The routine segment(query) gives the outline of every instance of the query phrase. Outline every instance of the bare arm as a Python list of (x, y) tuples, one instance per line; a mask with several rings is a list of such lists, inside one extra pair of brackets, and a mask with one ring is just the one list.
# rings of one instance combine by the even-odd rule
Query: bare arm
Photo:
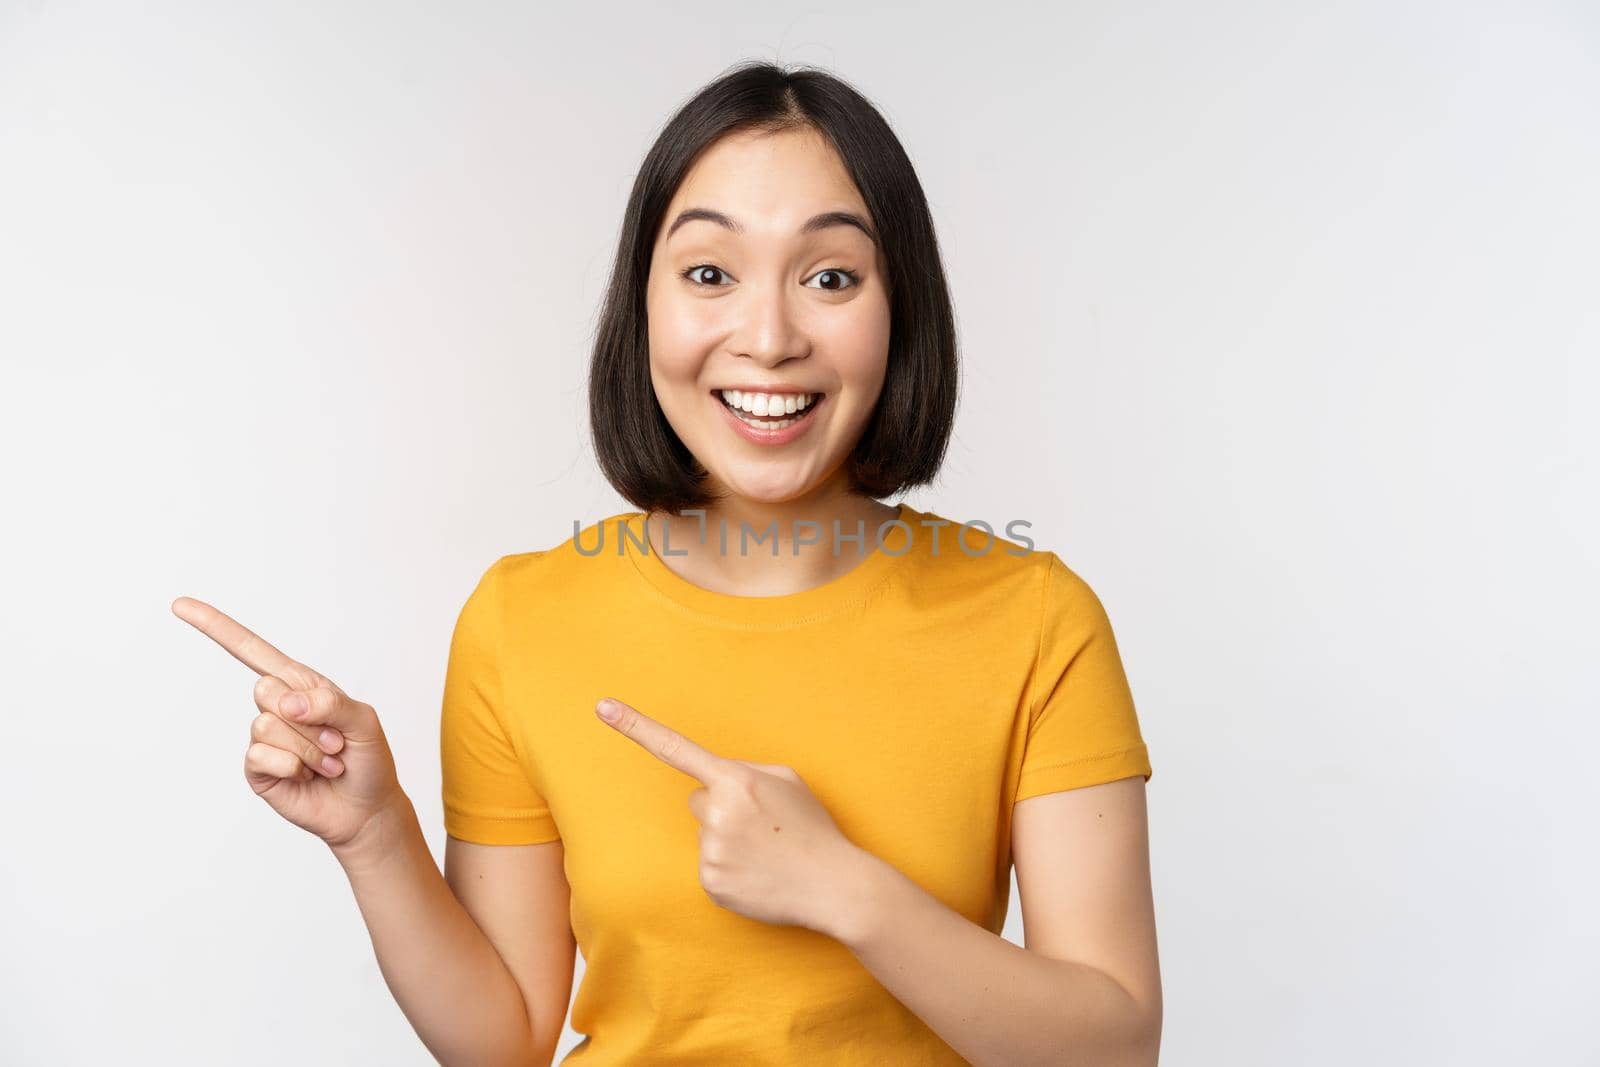
[(551, 1063), (562, 1020), (536, 1031), (524, 994), (498, 950), (451, 889), (432, 856), (411, 802), (403, 797), (367, 838), (333, 850), (347, 875), (370, 934), (380, 969), (394, 998), (426, 1047), (442, 1065), (542, 1065)]
[(1138, 777), (1028, 799), (1016, 805), (1015, 856), (1024, 908), (1026, 947), (1019, 947), (953, 911), (890, 865), (864, 851), (834, 933), (893, 995), (974, 1065), (1083, 1064), (1152, 1067), (1158, 1061), (1162, 1006), (1149, 876), (1144, 781)]

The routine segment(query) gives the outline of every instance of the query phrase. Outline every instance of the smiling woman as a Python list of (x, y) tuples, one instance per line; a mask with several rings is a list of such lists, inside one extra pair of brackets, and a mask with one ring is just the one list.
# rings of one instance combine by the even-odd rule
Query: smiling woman
[[(1160, 995), (1142, 801), (1151, 767), (1108, 618), (1091, 588), (1051, 552), (940, 547), (941, 515), (880, 500), (935, 477), (952, 430), (958, 378), (954, 319), (929, 208), (905, 151), (871, 103), (829, 73), (749, 63), (704, 88), (665, 127), (634, 182), (590, 366), (591, 429), (601, 471), (638, 510), (603, 518), (558, 547), (506, 556), (489, 569), (461, 616), (452, 679), (443, 710), (445, 806), (454, 876), (508, 953), (549, 959), (521, 971), (531, 1015), (548, 1040), (568, 1006), (563, 957), (513, 931), (517, 892), (492, 853), (508, 846), (551, 850), (525, 892), (565, 902), (587, 964), (570, 1023), (584, 1038), (569, 1063), (1153, 1063), (1160, 1036)], [(1013, 856), (1022, 890), (1028, 947), (1001, 938)], [(603, 544), (610, 527), (621, 553), (578, 549)], [(478, 873), (507, 882), (497, 898)], [(750, 554), (748, 531), (772, 534)], [(809, 522), (823, 537), (785, 533)]]
[[(373, 709), (208, 606), (181, 597), (172, 609), (260, 673), (246, 778), (280, 814), (326, 840), (348, 872), (387, 982), (421, 1039), (443, 1063), (548, 1063), (560, 1045), (578, 948), (587, 962), (570, 1021), (584, 1037), (566, 1061), (585, 1064), (1154, 1063), (1162, 1018), (1143, 798), (1151, 768), (1110, 621), (1094, 591), (1053, 553), (992, 536), (981, 546), (942, 515), (882, 499), (933, 481), (952, 433), (958, 382), (955, 323), (928, 204), (905, 151), (873, 105), (830, 73), (752, 62), (698, 92), (666, 125), (635, 180), (591, 357), (591, 425), (599, 468), (634, 509), (597, 521), (560, 545), (506, 555), (490, 564), (461, 609), (450, 645), (439, 728), (446, 870), (436, 868)], [(1022, 893), (1026, 947), (1002, 938), (1013, 859)], [(588, 552), (611, 529), (624, 552)]]
[[(600, 469), (626, 500), (660, 517), (754, 492), (774, 503), (801, 495), (840, 502), (854, 518), (882, 520), (889, 512), (867, 503), (931, 481), (942, 462), (953, 424), (958, 388), (958, 350), (952, 305), (924, 192), (905, 151), (877, 110), (854, 89), (825, 72), (746, 64), (706, 87), (678, 112), (646, 155), (631, 192), (589, 374), (591, 428)], [(707, 403), (723, 389), (751, 395), (751, 411), (759, 415), (760, 394), (820, 393), (822, 401), (806, 432), (774, 437), (738, 433), (739, 422)]]

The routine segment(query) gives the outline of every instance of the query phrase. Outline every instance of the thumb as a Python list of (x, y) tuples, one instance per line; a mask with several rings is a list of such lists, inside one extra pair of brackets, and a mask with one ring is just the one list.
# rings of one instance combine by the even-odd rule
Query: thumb
[(280, 708), (293, 722), (305, 725), (329, 726), (341, 732), (348, 741), (373, 741), (377, 734), (375, 711), (368, 705), (352, 699), (341, 691), (322, 686), (306, 690), (285, 693), (280, 700)]

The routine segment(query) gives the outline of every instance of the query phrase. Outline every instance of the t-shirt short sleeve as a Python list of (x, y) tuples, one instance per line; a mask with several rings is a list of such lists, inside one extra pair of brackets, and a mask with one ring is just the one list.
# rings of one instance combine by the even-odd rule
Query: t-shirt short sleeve
[(440, 722), (440, 744), (443, 814), (446, 833), (460, 840), (491, 845), (530, 844), (555, 840), (560, 836), (547, 803), (534, 786), (507, 725), (507, 708), (500, 660), (501, 628), (505, 623), (500, 588), (502, 557), (483, 574), (458, 616), (450, 643)]
[(1130, 689), (1107, 613), (1089, 584), (1049, 552), (1035, 672), (1028, 688), (1029, 727), (1015, 800), (1141, 775), (1147, 781), (1153, 776)]

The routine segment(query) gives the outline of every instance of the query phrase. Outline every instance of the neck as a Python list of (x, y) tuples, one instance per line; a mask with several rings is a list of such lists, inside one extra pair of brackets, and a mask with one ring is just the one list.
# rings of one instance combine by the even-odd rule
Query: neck
[[(851, 494), (835, 480), (805, 495), (774, 503), (726, 493), (705, 507), (705, 515), (676, 515), (660, 511), (650, 512), (648, 525), (651, 545), (668, 567), (691, 582), (714, 591), (747, 596), (783, 595), (812, 588), (850, 571), (875, 550), (878, 525), (896, 516), (897, 508), (867, 497)], [(859, 532), (862, 542), (841, 540)], [(841, 539), (835, 552), (835, 522)]]

